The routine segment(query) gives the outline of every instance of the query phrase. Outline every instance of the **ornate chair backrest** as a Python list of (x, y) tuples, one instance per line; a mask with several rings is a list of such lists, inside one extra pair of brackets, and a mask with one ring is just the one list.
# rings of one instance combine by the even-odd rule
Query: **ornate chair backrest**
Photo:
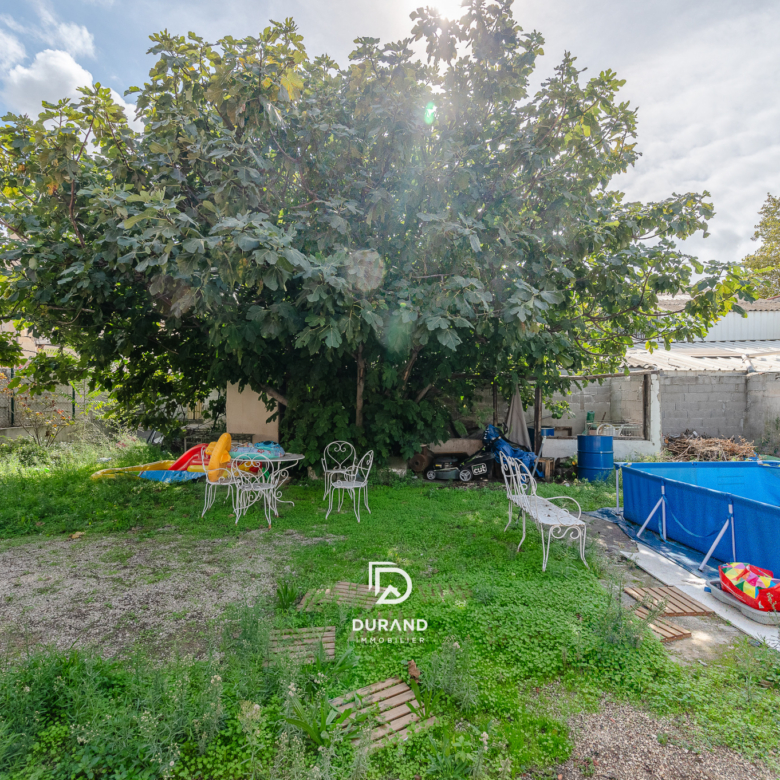
[(209, 484), (220, 486), (229, 485), (241, 481), (242, 476), (239, 470), (233, 464), (228, 463), (223, 466), (206, 472), (206, 477)]
[(531, 502), (536, 496), (536, 482), (528, 469), (521, 460), (509, 457), (500, 451), (499, 457), (508, 499), (520, 505), (525, 511), (532, 512)]
[(373, 450), (365, 453), (365, 454), (357, 464), (348, 471), (347, 478), (348, 480), (360, 483), (362, 485), (366, 484), (372, 466), (374, 454)]
[(273, 484), (277, 473), (276, 462), (272, 461), (269, 456), (263, 453), (257, 453), (250, 459), (253, 466), (257, 467), (256, 473), (252, 471), (242, 471), (242, 486), (246, 487), (250, 489), (253, 487), (262, 487), (268, 484)]
[(340, 470), (346, 470), (354, 465), (356, 458), (356, 452), (354, 447), (351, 443), (344, 441), (334, 441), (325, 448), (322, 459), (323, 469), (327, 471)]

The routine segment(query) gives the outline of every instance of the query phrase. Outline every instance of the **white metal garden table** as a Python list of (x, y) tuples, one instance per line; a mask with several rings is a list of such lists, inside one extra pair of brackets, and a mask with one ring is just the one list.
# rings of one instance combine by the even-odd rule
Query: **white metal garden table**
[[(278, 456), (269, 456), (258, 452), (257, 455), (250, 453), (244, 454), (233, 460), (233, 463), (255, 462), (258, 464), (271, 464), (279, 470), (275, 476), (277, 483), (280, 487), (289, 477), (289, 469), (306, 457), (302, 454), (288, 453)], [(273, 496), (274, 514), (278, 517), (275, 506), (279, 503), (290, 503), (294, 508), (294, 502), (290, 500), (281, 500), (281, 489)]]

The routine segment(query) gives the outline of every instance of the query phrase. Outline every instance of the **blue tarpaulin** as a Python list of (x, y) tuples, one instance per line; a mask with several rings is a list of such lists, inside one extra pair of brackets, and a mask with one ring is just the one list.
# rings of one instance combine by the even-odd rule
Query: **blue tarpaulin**
[[(722, 561), (743, 561), (776, 572), (780, 571), (780, 470), (777, 466), (754, 461), (741, 462), (635, 463), (622, 466), (624, 517), (639, 525), (643, 524), (663, 495), (666, 506), (666, 534), (668, 539), (676, 541), (705, 554), (709, 551), (726, 524), (726, 529), (712, 553), (713, 557)], [(662, 513), (659, 505), (648, 527), (657, 532), (661, 531)]]

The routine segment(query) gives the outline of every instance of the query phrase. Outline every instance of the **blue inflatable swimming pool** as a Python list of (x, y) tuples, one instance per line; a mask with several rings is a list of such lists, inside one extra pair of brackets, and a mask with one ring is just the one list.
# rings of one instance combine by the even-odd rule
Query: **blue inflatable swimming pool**
[(625, 464), (622, 469), (623, 483), (624, 517), (641, 526), (650, 518), (647, 527), (663, 535), (664, 527), (666, 537), (722, 561), (743, 561), (776, 572), (780, 572), (780, 466), (758, 461), (737, 462), (639, 463)]

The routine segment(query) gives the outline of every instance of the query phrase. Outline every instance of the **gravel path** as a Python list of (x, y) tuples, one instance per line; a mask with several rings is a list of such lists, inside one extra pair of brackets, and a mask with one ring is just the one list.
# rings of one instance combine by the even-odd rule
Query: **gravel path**
[(723, 748), (698, 751), (690, 741), (690, 734), (679, 726), (665, 720), (656, 718), (634, 707), (606, 702), (597, 714), (579, 714), (568, 719), (575, 743), (572, 758), (559, 770), (558, 779), (567, 780), (694, 780), (777, 780), (779, 774), (763, 766), (757, 766), (733, 751)]

